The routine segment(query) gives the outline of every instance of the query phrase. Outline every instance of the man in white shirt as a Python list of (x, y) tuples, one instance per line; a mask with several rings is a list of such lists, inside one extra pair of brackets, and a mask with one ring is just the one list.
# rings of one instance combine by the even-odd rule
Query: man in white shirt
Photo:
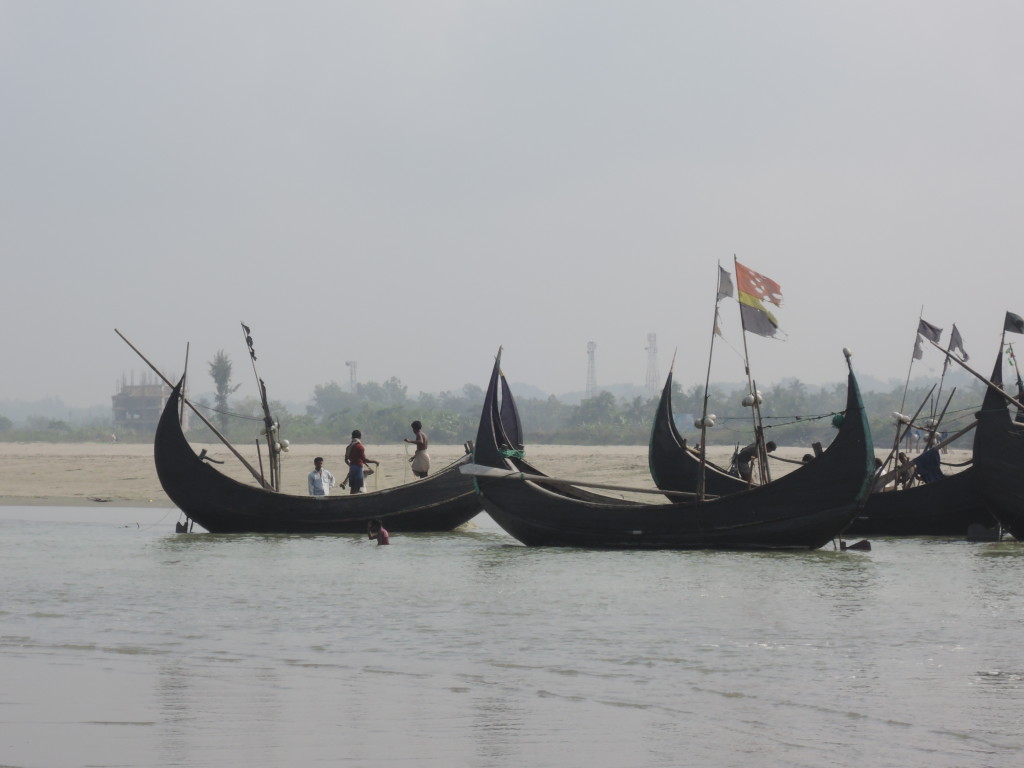
[(323, 457), (316, 457), (314, 460), (314, 470), (309, 473), (307, 480), (309, 496), (327, 496), (335, 483), (335, 478), (329, 470), (323, 468)]

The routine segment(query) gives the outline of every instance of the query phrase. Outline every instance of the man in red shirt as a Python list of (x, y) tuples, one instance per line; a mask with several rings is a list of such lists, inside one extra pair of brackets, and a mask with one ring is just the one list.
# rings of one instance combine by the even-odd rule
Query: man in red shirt
[(352, 435), (352, 440), (346, 449), (344, 460), (349, 467), (348, 480), (351, 494), (365, 492), (365, 474), (364, 469), (367, 464), (373, 464), (379, 467), (379, 462), (366, 457), (365, 448), (361, 442), (361, 430), (353, 430)]

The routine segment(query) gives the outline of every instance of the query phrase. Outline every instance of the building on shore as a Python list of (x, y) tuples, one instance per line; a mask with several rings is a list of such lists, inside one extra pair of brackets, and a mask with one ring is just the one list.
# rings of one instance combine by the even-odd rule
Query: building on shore
[[(135, 382), (134, 372), (130, 379), (123, 374), (116, 393), (112, 397), (113, 423), (114, 435), (132, 433), (138, 436), (153, 435), (164, 407), (171, 393), (171, 388), (154, 376), (142, 375), (139, 383)], [(187, 429), (187, 410), (183, 426)]]

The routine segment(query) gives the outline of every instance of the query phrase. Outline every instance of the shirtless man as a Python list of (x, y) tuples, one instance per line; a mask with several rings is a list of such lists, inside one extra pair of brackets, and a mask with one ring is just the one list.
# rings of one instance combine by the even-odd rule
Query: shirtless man
[(410, 459), (412, 472), (418, 478), (425, 478), (428, 473), (430, 465), (430, 458), (427, 452), (429, 441), (427, 436), (422, 430), (422, 423), (417, 420), (412, 422), (411, 427), (416, 438), (411, 440), (405, 437), (404, 442), (414, 444), (416, 448), (414, 455)]

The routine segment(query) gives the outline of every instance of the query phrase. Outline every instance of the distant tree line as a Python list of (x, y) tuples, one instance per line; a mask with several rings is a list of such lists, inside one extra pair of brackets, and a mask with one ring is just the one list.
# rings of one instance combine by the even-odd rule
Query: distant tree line
[[(282, 404), (271, 401), (271, 411), (280, 424), (280, 435), (294, 443), (347, 443), (352, 430), (361, 429), (365, 441), (378, 444), (399, 442), (411, 434), (409, 424), (419, 419), (433, 442), (456, 445), (475, 438), (485, 394), (479, 386), (469, 383), (460, 390), (408, 397), (407, 388), (395, 377), (383, 383), (359, 383), (352, 392), (332, 382), (314, 387), (313, 401), (304, 414), (292, 414)], [(648, 441), (659, 398), (617, 398), (606, 390), (575, 405), (555, 398), (516, 398), (528, 444), (645, 445)], [(846, 384), (813, 389), (798, 380), (788, 380), (764, 391), (761, 412), (767, 438), (785, 446), (829, 445), (835, 432), (834, 417), (846, 407)], [(717, 416), (716, 426), (707, 432), (708, 445), (744, 445), (753, 439), (752, 409), (741, 404), (746, 391), (711, 386), (708, 410)], [(880, 448), (891, 444), (895, 437), (897, 411), (911, 417), (929, 394), (928, 387), (912, 387), (904, 396), (903, 389), (863, 394), (874, 442)], [(971, 422), (983, 396), (980, 385), (958, 389), (947, 406), (948, 391), (938, 403), (933, 393), (916, 421), (923, 426), (930, 415), (946, 409), (940, 430), (951, 435)], [(231, 402), (226, 434), (233, 441), (251, 441), (263, 426), (261, 404), (253, 396)], [(704, 398), (703, 385), (684, 391), (676, 384), (672, 395), (678, 430), (695, 445), (701, 437), (693, 422), (702, 412)], [(216, 439), (195, 419), (190, 438), (203, 441)], [(956, 446), (970, 448), (970, 432)]]
[[(419, 419), (433, 442), (441, 444), (459, 444), (475, 438), (485, 393), (478, 385), (467, 384), (460, 390), (408, 397), (407, 387), (394, 377), (382, 383), (366, 382), (347, 389), (333, 381), (315, 387), (305, 413), (291, 413), (282, 403), (270, 401), (271, 412), (280, 424), (280, 437), (295, 443), (346, 443), (353, 429), (360, 429), (368, 443), (395, 443), (410, 435), (410, 422)], [(567, 404), (554, 397), (516, 399), (527, 442), (535, 444), (642, 445), (648, 442), (659, 398), (617, 398), (606, 390), (577, 404)], [(809, 447), (817, 441), (827, 446), (835, 431), (832, 417), (846, 406), (846, 384), (813, 389), (793, 378), (764, 391), (761, 411), (767, 437), (780, 445)], [(199, 399), (195, 405), (231, 441), (239, 444), (254, 441), (264, 426), (262, 404), (256, 397), (229, 399), (239, 386), (231, 384), (232, 365), (227, 356), (220, 350), (208, 369), (217, 387), (214, 404)], [(744, 445), (752, 440), (753, 422), (750, 408), (742, 406), (745, 390), (711, 385), (708, 398), (709, 411), (717, 416), (716, 426), (707, 432), (708, 445)], [(929, 388), (916, 386), (905, 393), (901, 387), (886, 393), (870, 392), (863, 395), (875, 446), (892, 444), (896, 427), (895, 411), (911, 416), (929, 396)], [(73, 427), (61, 420), (31, 419), (19, 427), (0, 414), (0, 440), (61, 442), (110, 441), (110, 422)], [(946, 410), (940, 429), (951, 435), (971, 421), (983, 398), (982, 384), (974, 383), (938, 400), (933, 392), (916, 422)], [(694, 444), (701, 438), (692, 421), (702, 414), (705, 388), (696, 385), (685, 391), (675, 382), (672, 397), (678, 429)], [(200, 419), (192, 418), (189, 436), (195, 441), (212, 442), (217, 439)], [(123, 435), (120, 439), (149, 442), (153, 435)], [(969, 433), (956, 446), (970, 447)]]

